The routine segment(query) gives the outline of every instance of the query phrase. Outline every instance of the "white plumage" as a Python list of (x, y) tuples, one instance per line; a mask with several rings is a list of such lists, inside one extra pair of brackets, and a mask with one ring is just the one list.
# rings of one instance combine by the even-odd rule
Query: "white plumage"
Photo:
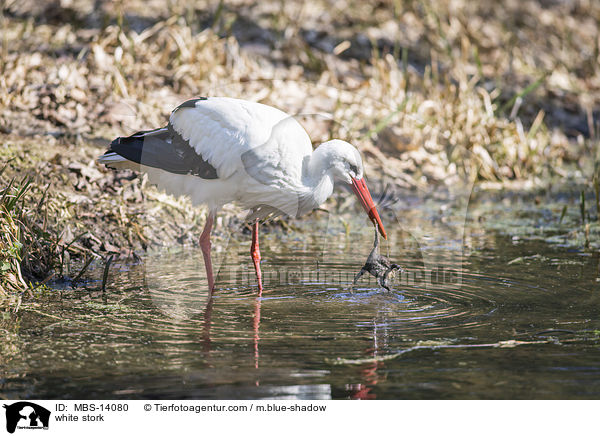
[[(115, 168), (123, 167), (146, 171), (151, 181), (171, 194), (189, 196), (195, 205), (204, 204), (211, 210), (205, 231), (209, 232), (213, 217), (224, 204), (234, 202), (251, 211), (246, 219), (253, 220), (273, 215), (301, 216), (322, 204), (332, 194), (335, 182), (350, 183), (373, 222), (378, 224), (383, 237), (385, 232), (363, 178), (363, 164), (358, 150), (349, 143), (335, 139), (322, 144), (314, 151), (308, 134), (293, 117), (278, 109), (263, 104), (225, 97), (211, 97), (189, 100), (173, 110), (167, 127), (137, 133), (127, 138), (117, 138), (106, 153), (99, 158), (99, 162)], [(255, 243), (258, 250), (257, 234)], [(260, 269), (255, 261), (259, 275)]]

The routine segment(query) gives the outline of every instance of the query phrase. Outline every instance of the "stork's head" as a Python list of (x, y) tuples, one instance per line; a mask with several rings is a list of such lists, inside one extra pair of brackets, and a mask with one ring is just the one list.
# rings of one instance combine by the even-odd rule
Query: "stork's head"
[(335, 180), (346, 183), (352, 186), (353, 191), (374, 225), (376, 224), (382, 236), (387, 239), (385, 230), (364, 179), (364, 174), (362, 158), (358, 150), (352, 145), (347, 142), (340, 140), (331, 140), (320, 145), (319, 149), (323, 147), (327, 149), (328, 159), (331, 166), (329, 169)]

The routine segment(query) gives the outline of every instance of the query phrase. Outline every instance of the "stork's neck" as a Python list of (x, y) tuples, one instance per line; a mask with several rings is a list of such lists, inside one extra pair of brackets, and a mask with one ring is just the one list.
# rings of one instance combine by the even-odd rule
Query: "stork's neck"
[(303, 176), (304, 185), (310, 190), (310, 194), (314, 202), (313, 207), (317, 207), (326, 201), (328, 197), (332, 194), (334, 185), (334, 178), (331, 172), (332, 164), (331, 149), (323, 144), (317, 148), (305, 162)]

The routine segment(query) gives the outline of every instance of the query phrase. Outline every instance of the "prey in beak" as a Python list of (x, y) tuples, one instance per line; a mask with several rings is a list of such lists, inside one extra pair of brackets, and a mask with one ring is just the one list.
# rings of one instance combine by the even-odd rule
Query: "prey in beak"
[(384, 239), (388, 239), (386, 233), (379, 215), (377, 211), (371, 195), (363, 178), (360, 179), (352, 178), (352, 189), (356, 196), (358, 197), (359, 201), (367, 213), (369, 217)]
[(378, 226), (376, 223), (375, 237), (372, 251), (370, 253), (364, 265), (354, 279), (353, 284), (354, 286), (362, 275), (367, 272), (376, 277), (379, 285), (388, 291), (391, 291), (387, 283), (388, 278), (390, 274), (394, 275), (395, 271), (404, 272), (404, 269), (399, 265), (392, 263), (386, 258), (378, 253), (379, 242), (378, 233)]

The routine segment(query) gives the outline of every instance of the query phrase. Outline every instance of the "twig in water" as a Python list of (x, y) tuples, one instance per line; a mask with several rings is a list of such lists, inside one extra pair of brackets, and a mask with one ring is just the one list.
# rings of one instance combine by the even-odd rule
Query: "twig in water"
[(428, 350), (433, 351), (441, 349), (459, 349), (482, 348), (512, 348), (523, 345), (544, 344), (555, 343), (555, 341), (549, 340), (525, 341), (507, 340), (494, 343), (474, 344), (446, 344), (430, 346), (419, 346), (419, 345), (394, 353), (380, 356), (376, 356), (372, 358), (356, 359), (348, 359), (338, 358), (334, 360), (330, 359), (326, 359), (327, 362), (337, 365), (351, 364), (364, 364), (395, 359), (407, 353), (419, 350)]
[(28, 307), (24, 307), (23, 310), (35, 313), (48, 317), (59, 320), (64, 321), (64, 319), (58, 316), (46, 313), (36, 309)]
[(585, 199), (585, 195), (584, 190), (581, 190), (580, 197), (580, 213), (581, 215), (582, 225), (584, 225), (586, 220), (585, 221), (586, 210)]
[(559, 225), (561, 225), (565, 215), (567, 211), (567, 205), (564, 205), (563, 207), (559, 221)]
[(109, 269), (113, 259), (113, 255), (110, 255), (107, 260), (105, 266), (103, 276), (102, 286), (101, 289), (103, 294), (105, 293), (105, 289), (109, 271)]
[(78, 281), (94, 259), (93, 255), (92, 257), (91, 255), (89, 259), (88, 259), (83, 267), (77, 275), (73, 280), (72, 282), (73, 284), (77, 282)]
[(562, 329), (549, 329), (547, 330), (541, 331), (534, 334), (533, 336), (542, 336), (548, 334), (557, 333), (576, 334), (576, 332), (572, 330)]

